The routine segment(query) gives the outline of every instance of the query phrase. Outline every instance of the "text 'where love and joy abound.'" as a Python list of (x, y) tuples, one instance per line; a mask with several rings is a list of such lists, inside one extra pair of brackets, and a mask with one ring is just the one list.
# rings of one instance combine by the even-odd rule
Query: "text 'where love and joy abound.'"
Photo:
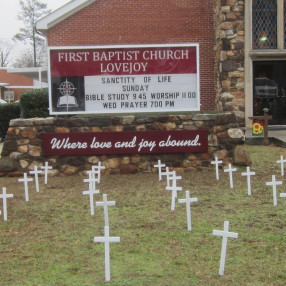
[(97, 132), (75, 133), (47, 133), (43, 134), (43, 147), (44, 155), (50, 156), (53, 155), (90, 155), (117, 154), (164, 153), (179, 153), (208, 152), (208, 130), (183, 130), (181, 131), (153, 131), (131, 132)]

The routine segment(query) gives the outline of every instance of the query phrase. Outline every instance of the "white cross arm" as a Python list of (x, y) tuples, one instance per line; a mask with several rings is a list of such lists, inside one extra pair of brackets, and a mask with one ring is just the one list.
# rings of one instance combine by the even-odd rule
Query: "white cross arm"
[(222, 162), (222, 160), (217, 160), (217, 156), (215, 161), (211, 161), (211, 164), (221, 164)]
[(250, 172), (249, 168), (247, 172), (244, 172), (240, 174), (243, 176), (251, 176), (257, 174), (253, 171), (254, 172)]
[(39, 174), (40, 174), (43, 172), (40, 170), (36, 169), (33, 171), (28, 172), (31, 174), (36, 174), (34, 175)]
[(92, 170), (101, 169), (105, 169), (105, 166), (100, 164), (102, 163), (100, 162), (99, 161), (98, 165), (94, 165), (92, 166)]
[(99, 180), (96, 178), (91, 178), (87, 179), (84, 179), (83, 182), (88, 183), (98, 182), (97, 181)]
[(0, 198), (4, 199), (9, 198), (13, 198), (13, 194), (9, 194), (3, 193), (5, 194), (0, 194)]
[(116, 242), (120, 242), (120, 237), (94, 237), (94, 241), (96, 244), (96, 242), (100, 243), (111, 242), (109, 243)]
[(278, 185), (282, 185), (282, 181), (275, 181), (273, 182), (266, 182), (266, 185), (269, 186)]
[(106, 202), (96, 202), (96, 206), (103, 206), (107, 205), (110, 206), (114, 206), (115, 205), (115, 201), (108, 201)]
[(22, 178), (18, 179), (18, 182), (29, 182), (33, 181), (33, 178), (32, 178), (24, 177), (26, 178)]
[[(191, 198), (187, 200), (192, 203), (193, 202), (198, 202), (198, 198)], [(186, 199), (179, 199), (178, 202), (181, 203), (186, 203)]]
[(83, 195), (97, 194), (99, 193), (99, 190), (90, 190), (86, 191), (83, 191)]
[(232, 238), (236, 238), (238, 237), (238, 233), (223, 231), (217, 230), (213, 230), (213, 235), (218, 236), (228, 237)]
[(177, 186), (179, 187), (174, 187), (170, 186), (172, 187), (166, 187), (166, 190), (171, 191), (182, 191), (182, 187)]

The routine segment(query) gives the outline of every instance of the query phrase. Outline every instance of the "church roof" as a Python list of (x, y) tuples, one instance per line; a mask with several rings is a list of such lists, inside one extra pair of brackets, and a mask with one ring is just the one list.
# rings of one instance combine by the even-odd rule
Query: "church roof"
[(52, 12), (46, 16), (42, 18), (36, 22), (36, 29), (45, 36), (47, 34), (47, 30), (52, 27), (84, 8), (88, 6), (93, 2), (97, 0), (72, 0), (63, 6)]

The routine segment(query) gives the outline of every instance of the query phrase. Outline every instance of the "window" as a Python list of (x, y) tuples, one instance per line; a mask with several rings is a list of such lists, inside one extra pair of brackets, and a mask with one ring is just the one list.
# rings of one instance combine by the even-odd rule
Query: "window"
[(4, 97), (5, 101), (9, 102), (14, 100), (14, 91), (4, 91)]
[(277, 0), (253, 0), (252, 4), (252, 8), (253, 13), (252, 18), (252, 37), (253, 49), (277, 49)]

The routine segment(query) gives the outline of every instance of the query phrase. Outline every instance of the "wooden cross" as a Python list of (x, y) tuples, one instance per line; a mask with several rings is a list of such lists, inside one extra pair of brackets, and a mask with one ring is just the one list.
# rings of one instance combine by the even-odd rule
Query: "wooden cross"
[(95, 243), (99, 242), (100, 243), (104, 243), (105, 247), (105, 281), (110, 281), (110, 245), (108, 244), (115, 242), (120, 242), (120, 237), (110, 237), (109, 234), (109, 226), (105, 226), (104, 229), (104, 237), (94, 237), (94, 241)]
[(34, 181), (33, 180), (32, 178), (28, 178), (27, 175), (27, 173), (24, 173), (24, 177), (21, 179), (22, 178), (18, 179), (18, 182), (24, 182), (25, 199), (26, 202), (30, 201), (29, 200), (28, 186), (28, 182)]
[(44, 171), (44, 184), (47, 184), (48, 173), (49, 172), (47, 171), (52, 169), (52, 166), (49, 166), (47, 161), (46, 163), (45, 161), (45, 165), (40, 167), (42, 168), (41, 169), (45, 170)]
[(216, 170), (216, 179), (219, 180), (219, 166), (218, 165), (222, 163), (222, 160), (218, 160), (218, 157), (215, 157), (215, 161), (211, 161), (211, 164), (215, 164)]
[(276, 181), (276, 179), (275, 175), (272, 175), (272, 181), (270, 182), (266, 182), (266, 185), (274, 187), (273, 188), (273, 198), (274, 206), (277, 206), (277, 190), (276, 186), (278, 185), (282, 185), (282, 181)]
[(158, 164), (153, 166), (157, 168), (158, 168), (159, 181), (163, 180), (162, 179), (162, 167), (166, 167), (166, 165), (165, 164), (161, 164), (161, 160), (158, 160)]
[[(97, 190), (92, 187), (92, 183), (90, 181), (89, 184), (89, 190), (87, 191), (83, 191), (83, 195), (89, 195), (90, 203), (90, 209), (91, 215), (94, 215), (94, 195), (99, 193), (99, 190)], [(88, 181), (88, 179), (83, 180), (86, 181)]]
[(190, 206), (192, 202), (196, 202), (199, 200), (196, 198), (190, 198), (189, 193), (189, 191), (186, 191), (186, 198), (184, 199), (179, 199), (178, 202), (181, 203), (185, 203), (186, 205), (187, 221), (188, 232), (189, 231), (193, 230), (192, 229), (191, 218), (191, 206)]
[(286, 161), (286, 159), (285, 161), (283, 155), (281, 155), (280, 158), (280, 160), (277, 160), (276, 163), (280, 163), (281, 165), (281, 176), (284, 176), (284, 164)]
[(174, 211), (175, 209), (175, 201), (177, 197), (177, 191), (182, 191), (182, 187), (178, 187), (177, 184), (177, 179), (181, 179), (183, 177), (179, 176), (176, 176), (176, 172), (174, 171), (170, 173), (172, 173), (172, 186), (166, 187), (166, 190), (168, 190), (172, 191), (172, 196), (171, 207), (171, 211)]
[(221, 252), (220, 266), (219, 271), (219, 275), (221, 275), (221, 277), (224, 273), (225, 262), (227, 247), (227, 242), (228, 238), (236, 238), (238, 237), (238, 233), (230, 232), (228, 231), (229, 225), (229, 221), (224, 221), (224, 230), (222, 231), (217, 230), (213, 230), (213, 235), (220, 236), (224, 237), (223, 238)]
[(36, 192), (39, 192), (39, 180), (38, 175), (42, 173), (42, 171), (37, 169), (37, 168), (36, 164), (34, 167), (34, 171), (30, 171), (29, 173), (32, 174), (34, 174), (35, 180)]
[(232, 168), (231, 164), (227, 165), (229, 166), (228, 169), (225, 169), (224, 172), (229, 172), (230, 186), (230, 188), (233, 188), (233, 177), (232, 172), (237, 171), (237, 168)]
[(268, 115), (269, 110), (268, 108), (264, 108), (263, 111), (264, 111), (264, 115), (262, 116), (257, 116), (249, 117), (249, 119), (264, 120), (264, 145), (269, 145), (268, 132), (268, 120), (272, 119), (272, 116), (270, 115)]
[(107, 195), (105, 194), (103, 194), (103, 201), (101, 202), (96, 202), (96, 206), (103, 206), (104, 208), (104, 212), (105, 226), (109, 226), (108, 208), (108, 206), (113, 206), (115, 205), (115, 201), (107, 201)]
[(248, 165), (247, 170), (248, 171), (241, 174), (243, 176), (247, 176), (247, 180), (248, 192), (249, 197), (251, 194), (251, 176), (256, 174), (254, 173), (256, 172), (250, 172), (250, 168)]
[(7, 198), (13, 198), (13, 194), (7, 194), (6, 191), (6, 187), (3, 187), (2, 190), (2, 194), (0, 194), (0, 198), (4, 199), (3, 200), (3, 217), (4, 221), (7, 221)]

